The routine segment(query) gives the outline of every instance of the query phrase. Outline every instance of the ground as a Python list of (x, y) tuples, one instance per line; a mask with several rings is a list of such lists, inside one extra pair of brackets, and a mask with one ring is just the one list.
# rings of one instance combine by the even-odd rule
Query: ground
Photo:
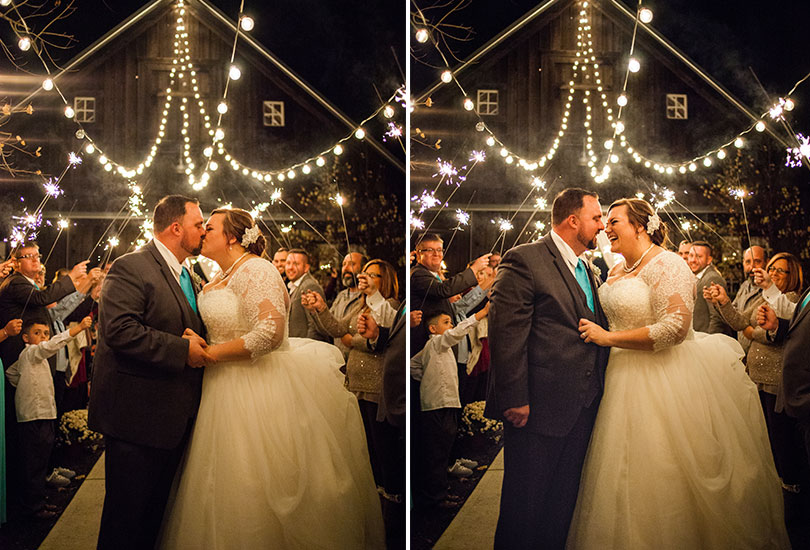
[[(75, 471), (77, 475), (70, 485), (64, 488), (58, 488), (48, 485), (46, 495), (48, 502), (59, 507), (61, 513), (68, 505), (84, 479), (95, 464), (103, 451), (103, 444), (94, 446), (75, 444), (71, 446), (58, 445), (54, 451), (54, 460), (56, 464)], [(35, 550), (43, 541), (59, 518), (58, 516), (51, 520), (31, 519), (21, 516), (19, 509), (10, 506), (8, 513), (8, 522), (0, 528), (0, 547), (4, 550)]]

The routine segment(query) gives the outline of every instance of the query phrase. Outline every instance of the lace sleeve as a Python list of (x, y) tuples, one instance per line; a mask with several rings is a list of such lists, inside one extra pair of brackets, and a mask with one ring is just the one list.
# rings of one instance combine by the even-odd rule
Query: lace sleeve
[(695, 278), (684, 261), (674, 253), (664, 251), (646, 271), (641, 274), (650, 288), (651, 301), (656, 320), (649, 328), (649, 336), (653, 343), (653, 349), (656, 351), (679, 344), (685, 339), (691, 326), (694, 306)]
[(234, 274), (229, 286), (240, 300), (240, 313), (252, 329), (242, 336), (245, 349), (250, 352), (252, 359), (272, 351), (283, 342), (289, 304), (289, 297), (278, 271), (266, 260), (256, 258), (248, 261)]

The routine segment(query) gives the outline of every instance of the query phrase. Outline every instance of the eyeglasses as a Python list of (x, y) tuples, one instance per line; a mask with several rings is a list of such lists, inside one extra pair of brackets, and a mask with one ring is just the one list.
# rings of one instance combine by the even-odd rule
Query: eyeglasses
[(777, 273), (781, 275), (789, 274), (790, 272), (789, 270), (785, 270), (781, 268), (775, 268), (773, 266), (766, 268), (769, 273), (773, 272)]
[(382, 276), (383, 275), (379, 274), (363, 271), (362, 274), (368, 277), (375, 278), (381, 278)]
[(443, 248), (426, 248), (418, 250), (418, 252), (428, 254), (428, 253), (443, 254), (444, 251)]
[(40, 260), (42, 256), (43, 255), (36, 253), (38, 254), (30, 254), (22, 255), (18, 257), (19, 260), (26, 259), (33, 259)]

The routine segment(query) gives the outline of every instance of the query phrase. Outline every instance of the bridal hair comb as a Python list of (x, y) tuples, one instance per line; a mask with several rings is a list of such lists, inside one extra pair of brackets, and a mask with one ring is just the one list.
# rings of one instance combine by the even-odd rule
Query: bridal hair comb
[(653, 213), (655, 214), (650, 215), (646, 227), (646, 232), (651, 236), (660, 228), (661, 224), (661, 220), (657, 213)]
[(261, 232), (258, 226), (254, 224), (253, 226), (245, 230), (241, 243), (242, 247), (247, 247), (252, 244), (256, 242), (261, 234)]

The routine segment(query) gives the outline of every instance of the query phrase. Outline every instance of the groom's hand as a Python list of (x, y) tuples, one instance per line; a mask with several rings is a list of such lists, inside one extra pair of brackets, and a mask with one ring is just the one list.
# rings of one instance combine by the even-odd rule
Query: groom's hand
[(182, 338), (189, 340), (189, 349), (187, 359), (187, 363), (190, 367), (195, 368), (202, 367), (208, 364), (214, 364), (216, 360), (207, 350), (208, 344), (198, 335), (192, 330), (187, 328), (184, 332)]
[(507, 409), (504, 413), (504, 417), (516, 428), (521, 428), (525, 426), (528, 420), (530, 410), (529, 405), (525, 405), (525, 406)]
[(186, 339), (190, 339), (195, 338), (199, 340), (202, 347), (207, 349), (207, 343), (202, 337), (197, 334), (190, 328), (186, 328), (183, 333), (182, 337)]

